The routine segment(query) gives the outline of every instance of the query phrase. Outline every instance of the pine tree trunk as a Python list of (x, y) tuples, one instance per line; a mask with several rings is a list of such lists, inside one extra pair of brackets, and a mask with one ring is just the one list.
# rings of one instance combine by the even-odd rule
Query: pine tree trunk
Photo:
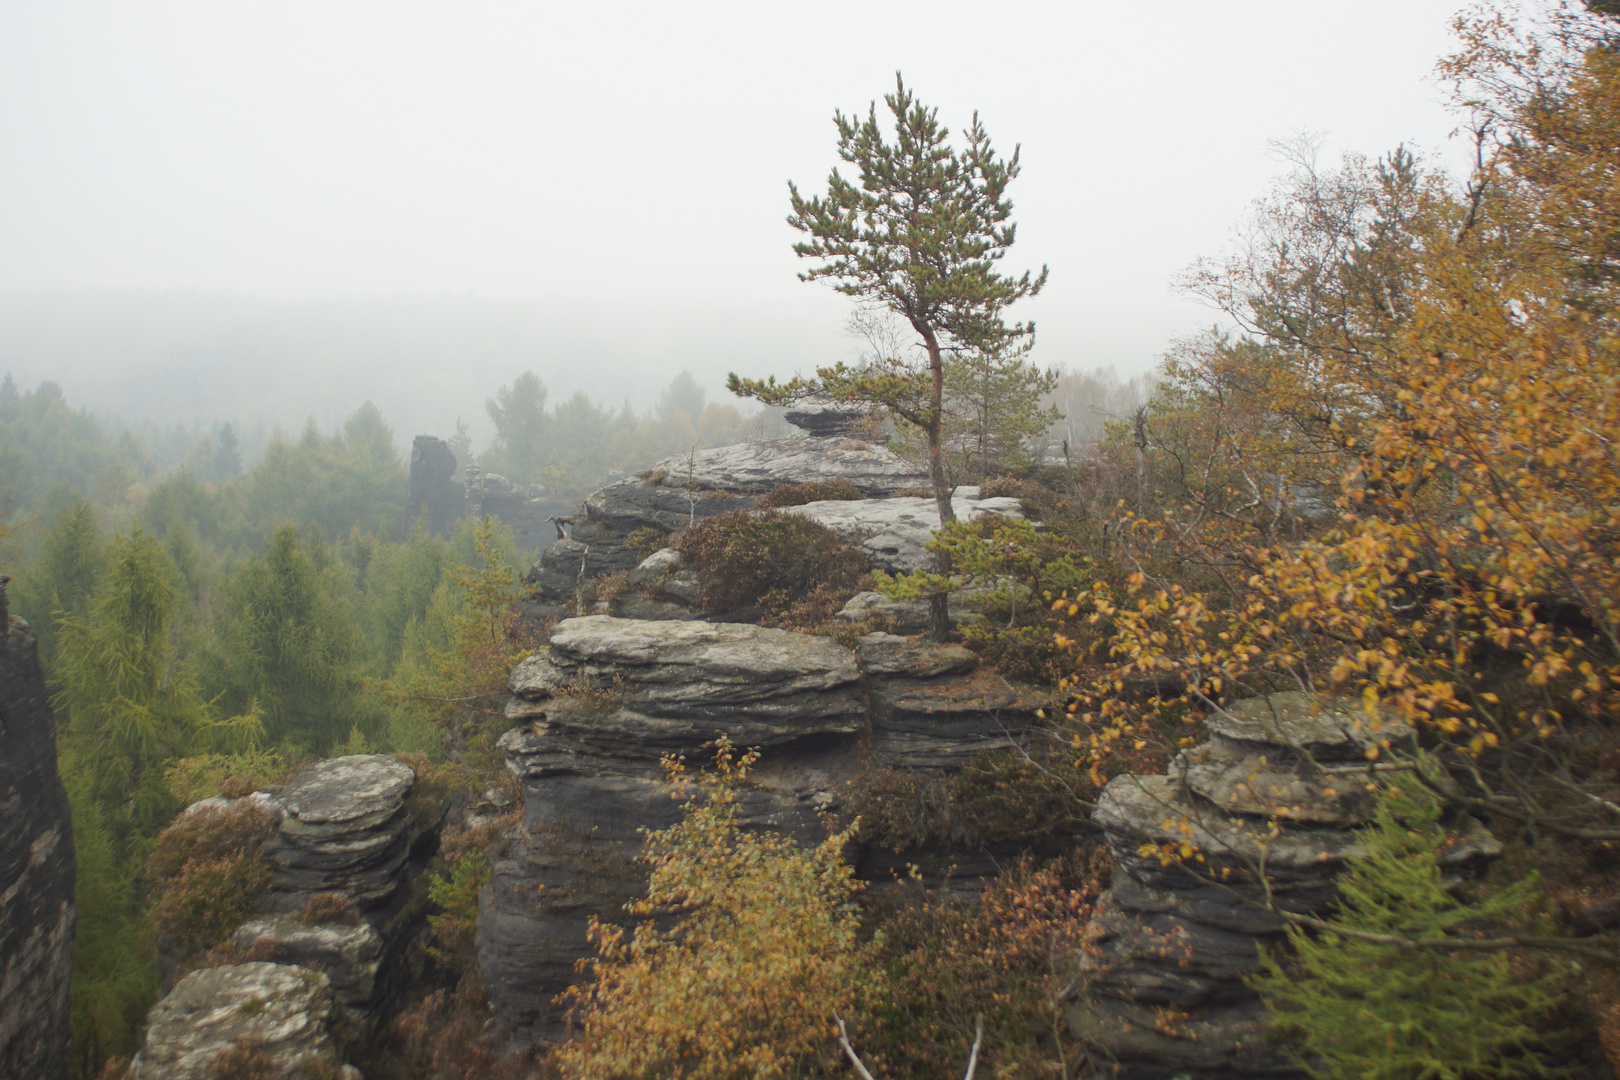
[[(931, 328), (924, 324), (917, 327), (923, 337), (929, 354), (932, 379), (931, 406), (927, 429), (930, 453), (930, 476), (942, 527), (955, 520), (950, 490), (943, 467), (941, 439), (943, 412), (943, 371), (942, 356), (937, 337)], [(939, 642), (946, 641), (951, 630), (947, 594), (940, 593), (930, 596), (930, 639)], [(936, 556), (936, 568), (940, 574), (949, 574), (951, 567), (948, 555), (940, 551)]]

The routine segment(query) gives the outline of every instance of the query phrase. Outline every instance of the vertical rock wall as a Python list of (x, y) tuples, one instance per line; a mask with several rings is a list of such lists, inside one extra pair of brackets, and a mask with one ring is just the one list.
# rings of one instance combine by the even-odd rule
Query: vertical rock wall
[(4, 590), (6, 578), (0, 574), (0, 819), (6, 824), (0, 831), (0, 1076), (22, 1080), (55, 1080), (66, 1075), (69, 1034), (69, 987), (75, 919), (74, 894), (76, 868), (68, 802), (56, 763), (55, 723), (38, 660), (35, 639), (24, 620), (8, 617)]

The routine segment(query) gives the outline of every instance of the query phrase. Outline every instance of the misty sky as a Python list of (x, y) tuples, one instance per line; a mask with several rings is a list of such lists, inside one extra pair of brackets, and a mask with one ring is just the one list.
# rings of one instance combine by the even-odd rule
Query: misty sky
[[(254, 359), (219, 343), (242, 337), (298, 338), (322, 364), (306, 413), (344, 412), (366, 396), (407, 402), (399, 424), (443, 431), (517, 371), (533, 366), (555, 390), (644, 403), (682, 365), (716, 388), (726, 369), (782, 373), (850, 355), (841, 297), (796, 280), (785, 181), (819, 191), (834, 160), (833, 109), (859, 110), (891, 88), (895, 69), (958, 130), (976, 107), (1001, 150), (1023, 143), (1024, 176), (1011, 187), (1020, 231), (1011, 266), (1051, 265), (1051, 286), (1022, 313), (1039, 320), (1039, 362), (1143, 370), (1174, 337), (1214, 319), (1168, 285), (1179, 268), (1224, 246), (1234, 221), (1280, 167), (1265, 143), (1303, 129), (1328, 133), (1330, 149), (1380, 153), (1403, 141), (1461, 161), (1432, 71), (1458, 0), (1040, 3), (868, 2), (633, 4), (335, 2), (57, 3), (5, 0), (0, 3), (0, 293), (0, 363), (26, 383), (56, 376), (76, 400), (108, 409), (119, 378), (176, 344), (213, 350), (221, 377)], [(119, 316), (91, 316), (104, 293), (40, 298), (39, 290), (196, 290), (209, 317), (139, 317), (143, 303), (178, 311), (184, 299), (113, 295)], [(320, 340), (321, 316), (352, 305), (402, 316), (393, 330), (354, 346), (353, 317), (332, 341)], [(451, 310), (429, 335), (410, 333), (410, 314)], [(421, 379), (419, 395), (377, 383)]]

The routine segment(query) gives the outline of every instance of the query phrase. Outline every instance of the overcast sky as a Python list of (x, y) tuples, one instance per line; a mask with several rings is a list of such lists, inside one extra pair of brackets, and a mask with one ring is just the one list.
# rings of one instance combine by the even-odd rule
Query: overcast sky
[[(1380, 153), (1403, 141), (1460, 161), (1438, 87), (1428, 80), (1459, 0), (1067, 2), (564, 3), (142, 2), (79, 3), (0, 0), (0, 291), (26, 296), (42, 289), (196, 290), (242, 294), (282, 305), (381, 296), (400, 304), (498, 299), (545, 314), (551, 347), (465, 372), (471, 408), (514, 368), (534, 365), (554, 388), (646, 401), (671, 366), (689, 366), (713, 386), (728, 368), (784, 373), (848, 354), (843, 299), (796, 280), (785, 182), (820, 191), (835, 159), (832, 110), (861, 110), (892, 87), (895, 69), (957, 130), (976, 107), (1000, 150), (1022, 143), (1024, 175), (1010, 188), (1020, 232), (1011, 267), (1051, 265), (1051, 285), (1026, 311), (1039, 322), (1039, 361), (1143, 370), (1173, 338), (1214, 317), (1170, 289), (1170, 278), (1198, 255), (1219, 252), (1248, 203), (1280, 169), (1266, 141), (1305, 129), (1329, 134), (1331, 148)], [(51, 357), (0, 338), (0, 361), (40, 378)], [(112, 335), (105, 361), (128, 362), (144, 345)]]

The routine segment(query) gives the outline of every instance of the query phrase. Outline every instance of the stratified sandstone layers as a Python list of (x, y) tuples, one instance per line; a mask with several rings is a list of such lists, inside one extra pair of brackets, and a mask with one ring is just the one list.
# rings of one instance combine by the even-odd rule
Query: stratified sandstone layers
[[(642, 830), (666, 827), (680, 815), (659, 762), (664, 755), (685, 755), (695, 767), (705, 763), (719, 734), (763, 754), (738, 803), (746, 827), (773, 829), (812, 843), (825, 835), (825, 816), (845, 806), (853, 778), (871, 767), (934, 772), (957, 770), (977, 753), (1014, 745), (1027, 730), (1037, 704), (1033, 696), (975, 674), (976, 659), (963, 648), (880, 634), (866, 635), (853, 652), (827, 638), (756, 626), (590, 616), (558, 623), (550, 646), (512, 672), (507, 716), (519, 725), (500, 739), (510, 769), (522, 782), (526, 818), (492, 855), (492, 880), (482, 897), (478, 926), (480, 966), (500, 1023), (520, 1044), (560, 1035), (563, 1021), (554, 996), (578, 978), (574, 962), (590, 953), (585, 931), (592, 916), (614, 921), (645, 884), (645, 868), (638, 863)], [(875, 872), (886, 874), (894, 860), (873, 858)], [(863, 851), (848, 853), (860, 870)]]
[[(1279, 944), (1285, 927), (1266, 902), (1288, 913), (1321, 916), (1336, 896), (1335, 877), (1360, 851), (1355, 830), (1371, 820), (1376, 793), (1387, 775), (1368, 761), (1368, 748), (1410, 740), (1412, 729), (1397, 720), (1378, 721), (1330, 699), (1292, 691), (1238, 702), (1208, 718), (1210, 741), (1179, 754), (1164, 776), (1117, 776), (1102, 792), (1092, 820), (1103, 828), (1119, 866), (1093, 921), (1093, 950), (1085, 956), (1086, 995), (1069, 1011), (1070, 1027), (1096, 1049), (1093, 1062), (1104, 1074), (1132, 1080), (1230, 1080), (1303, 1075), (1284, 1050), (1267, 1038), (1265, 1009), (1245, 980), (1259, 970), (1259, 947)], [(1445, 863), (1458, 874), (1473, 873), (1501, 849), (1481, 825), (1465, 817)], [(1197, 851), (1194, 861), (1184, 861), (1183, 844)]]
[(543, 601), (560, 603), (572, 600), (579, 577), (589, 578), (635, 568), (641, 557), (624, 547), (624, 539), (636, 529), (649, 528), (672, 534), (694, 521), (752, 506), (753, 497), (782, 485), (845, 478), (867, 496), (885, 496), (927, 483), (926, 476), (912, 464), (884, 447), (856, 439), (806, 435), (752, 443), (741, 443), (663, 460), (641, 477), (622, 480), (592, 493), (574, 516), (570, 537), (551, 543), (526, 578)]
[(199, 969), (188, 974), (148, 1014), (145, 1041), (129, 1067), (128, 1080), (211, 1080), (222, 1075), (249, 1076), (266, 1080), (325, 1080), (330, 1077), (359, 1080), (359, 1071), (343, 1064), (331, 1032), (332, 1000), (330, 984), (324, 973), (262, 961)]
[(74, 926), (75, 858), (68, 801), (57, 769), (55, 723), (31, 631), (22, 619), (8, 617), (4, 591), (7, 578), (0, 574), (0, 812), (6, 824), (0, 832), (0, 1076), (44, 1080), (66, 1076), (69, 1034), (69, 984)]

